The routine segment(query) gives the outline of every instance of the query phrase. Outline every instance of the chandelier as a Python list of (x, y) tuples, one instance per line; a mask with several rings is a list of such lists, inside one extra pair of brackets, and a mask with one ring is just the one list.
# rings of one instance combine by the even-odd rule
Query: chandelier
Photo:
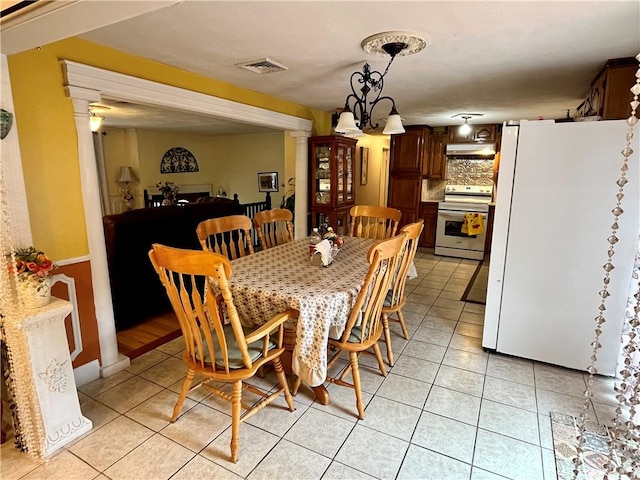
[(385, 100), (391, 102), (391, 108), (383, 134), (395, 134), (404, 133), (404, 129), (394, 101), (390, 96), (382, 96), (384, 78), (396, 56), (405, 56), (419, 52), (427, 46), (426, 40), (416, 35), (402, 32), (384, 32), (366, 38), (361, 44), (363, 49), (368, 53), (391, 57), (384, 72), (373, 71), (367, 62), (363, 67), (362, 72), (357, 71), (352, 74), (350, 80), (351, 93), (346, 97), (344, 109), (340, 115), (335, 131), (347, 135), (355, 135), (362, 134), (362, 130), (367, 127), (375, 130), (380, 124), (371, 122), (373, 110), (379, 102)]

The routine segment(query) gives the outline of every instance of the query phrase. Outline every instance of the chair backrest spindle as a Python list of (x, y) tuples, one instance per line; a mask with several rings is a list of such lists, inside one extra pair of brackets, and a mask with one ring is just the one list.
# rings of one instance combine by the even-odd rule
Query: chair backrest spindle
[(251, 237), (252, 223), (251, 219), (244, 215), (230, 215), (230, 216), (208, 219), (199, 223), (196, 229), (196, 233), (203, 249), (215, 253), (221, 254), (231, 260), (254, 253)]
[(294, 234), (292, 221), (294, 216), (291, 211), (287, 209), (277, 208), (278, 209), (266, 210), (256, 213), (253, 220), (254, 224), (262, 249), (268, 249), (280, 244), (289, 242), (294, 240)]
[(350, 232), (350, 236), (355, 237), (379, 240), (389, 238), (395, 235), (402, 214), (400, 210), (389, 207), (385, 207), (365, 205), (354, 205), (350, 211), (351, 223)]
[(424, 224), (424, 220), (419, 218), (418, 222), (406, 225), (399, 232), (407, 234), (407, 242), (403, 252), (397, 265), (397, 269), (392, 282), (389, 299), (392, 307), (399, 305), (404, 302), (405, 297), (404, 292), (410, 268), (414, 261)]
[(381, 315), (383, 304), (391, 283), (393, 275), (396, 270), (396, 264), (406, 244), (406, 233), (376, 243), (369, 249), (368, 260), (370, 265), (362, 288), (351, 311), (342, 339), (344, 343), (351, 335), (355, 326), (361, 330), (360, 343), (365, 343), (379, 334), (381, 326)]
[[(192, 362), (199, 364), (204, 369), (210, 369), (214, 372), (223, 365), (225, 373), (229, 373), (228, 343), (223, 326), (224, 322), (221, 313), (221, 301), (225, 304), (228, 320), (232, 326), (235, 341), (241, 353), (246, 368), (251, 368), (251, 362), (242, 328), (228, 285), (228, 278), (231, 274), (231, 265), (226, 257), (212, 252), (180, 249), (154, 244), (149, 257), (165, 288), (181, 328), (185, 342), (186, 353)], [(221, 296), (217, 297), (212, 288), (212, 281), (216, 282), (221, 291)]]

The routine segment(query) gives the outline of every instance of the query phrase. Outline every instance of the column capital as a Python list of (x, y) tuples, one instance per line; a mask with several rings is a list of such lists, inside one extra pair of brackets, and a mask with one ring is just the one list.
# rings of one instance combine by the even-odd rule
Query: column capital
[(294, 131), (290, 131), (289, 134), (293, 137), (300, 141), (301, 138), (307, 138), (311, 137), (311, 131), (301, 130), (298, 130)]

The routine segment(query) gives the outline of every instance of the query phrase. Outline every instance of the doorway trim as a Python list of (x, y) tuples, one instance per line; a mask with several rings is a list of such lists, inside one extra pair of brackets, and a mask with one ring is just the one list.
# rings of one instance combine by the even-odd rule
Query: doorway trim
[[(296, 187), (296, 210), (300, 201), (300, 211), (306, 211), (307, 187), (306, 168), (308, 164), (307, 139), (311, 134), (313, 121), (196, 92), (127, 75), (63, 59), (61, 63), (67, 96), (72, 99), (76, 125), (81, 183), (92, 277), (95, 309), (100, 343), (101, 367), (101, 377), (108, 377), (129, 366), (129, 359), (118, 353), (117, 341), (102, 220), (97, 169), (92, 133), (89, 124), (89, 104), (98, 101), (103, 97), (143, 104), (189, 111), (245, 123), (289, 131), (296, 140)], [(298, 215), (296, 219), (296, 231), (306, 232), (306, 215)]]

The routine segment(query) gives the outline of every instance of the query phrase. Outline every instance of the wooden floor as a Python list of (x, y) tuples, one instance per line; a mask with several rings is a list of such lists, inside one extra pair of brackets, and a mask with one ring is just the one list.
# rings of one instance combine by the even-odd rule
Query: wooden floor
[(131, 359), (135, 358), (181, 335), (180, 327), (175, 315), (172, 310), (171, 312), (148, 320), (125, 330), (116, 332), (119, 353), (127, 356)]

